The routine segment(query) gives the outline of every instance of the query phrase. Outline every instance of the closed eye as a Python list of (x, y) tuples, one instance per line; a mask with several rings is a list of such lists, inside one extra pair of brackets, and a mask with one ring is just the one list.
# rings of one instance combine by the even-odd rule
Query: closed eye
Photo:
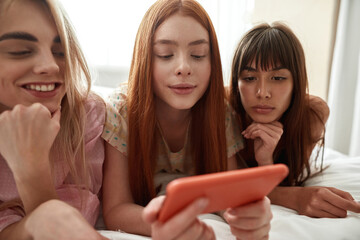
[(64, 52), (59, 51), (61, 52), (53, 51), (53, 55), (58, 57), (62, 57), (61, 58), (65, 56)]
[(254, 77), (243, 77), (242, 80), (249, 82), (256, 80), (256, 78)]
[(287, 78), (285, 77), (275, 76), (273, 77), (272, 78), (272, 79), (278, 81), (284, 80)]
[(200, 59), (205, 57), (205, 55), (192, 55), (190, 56), (196, 59)]
[(24, 51), (16, 51), (8, 52), (10, 55), (15, 56), (26, 56), (32, 53), (30, 52), (32, 51), (26, 50)]
[(164, 59), (169, 59), (174, 56), (172, 55), (174, 54), (169, 54), (171, 55), (157, 55), (157, 57)]

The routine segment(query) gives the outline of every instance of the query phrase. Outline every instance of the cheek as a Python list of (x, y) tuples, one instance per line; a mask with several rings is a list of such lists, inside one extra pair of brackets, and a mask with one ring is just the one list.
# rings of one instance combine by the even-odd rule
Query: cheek
[(0, 65), (0, 77), (1, 81), (4, 81), (13, 82), (22, 77), (28, 72), (31, 70), (30, 68), (26, 66), (27, 65), (12, 63), (14, 64), (6, 64), (6, 66), (2, 65)]
[(239, 88), (240, 98), (242, 103), (245, 108), (247, 104), (250, 100), (250, 93), (251, 91), (249, 87), (243, 84), (239, 83), (239, 87), (238, 90)]
[(207, 88), (209, 84), (210, 80), (211, 73), (211, 69), (209, 65), (208, 67), (203, 68), (201, 72), (200, 70), (200, 80), (204, 85), (205, 88)]
[(164, 79), (166, 79), (166, 75), (167, 77), (170, 73), (170, 66), (168, 66), (164, 64), (159, 63), (158, 61), (154, 61), (152, 75), (154, 83), (155, 82), (160, 82)]
[(290, 86), (284, 87), (284, 88), (280, 90), (279, 95), (283, 97), (282, 101), (284, 104), (283, 109), (284, 107), (284, 110), (288, 109), (289, 106), (291, 101), (293, 89), (293, 87), (291, 84)]

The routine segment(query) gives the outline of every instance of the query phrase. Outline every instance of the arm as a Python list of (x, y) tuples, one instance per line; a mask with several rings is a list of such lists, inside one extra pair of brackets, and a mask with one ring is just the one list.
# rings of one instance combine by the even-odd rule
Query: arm
[(103, 214), (105, 223), (108, 229), (115, 230), (121, 229), (126, 232), (149, 236), (151, 235), (151, 229), (150, 225), (142, 220), (142, 215), (143, 207), (134, 203), (129, 184), (127, 158), (115, 148), (108, 143), (105, 143), (105, 156), (104, 170), (103, 193)]
[(319, 97), (311, 95), (309, 95), (310, 118), (311, 126), (311, 132), (312, 144), (309, 148), (308, 153), (309, 158), (314, 148), (319, 141), (319, 140), (323, 138), (325, 133), (325, 125), (328, 119), (330, 112), (329, 108), (326, 102)]
[(99, 234), (95, 230), (81, 215), (76, 209), (61, 201), (57, 200), (50, 200), (40, 205), (20, 221), (9, 226), (0, 232), (0, 239), (13, 240), (38, 240), (45, 239), (50, 240), (63, 239), (86, 240), (96, 240), (107, 239)]
[(356, 202), (350, 194), (335, 188), (329, 187), (321, 187), (316, 186), (312, 187), (277, 187), (268, 195), (272, 203), (296, 210), (301, 215), (305, 215), (311, 217), (325, 217), (330, 218), (347, 217), (347, 211), (352, 211), (358, 213), (360, 212), (360, 204)]
[(15, 106), (12, 110), (3, 112), (0, 116), (0, 152), (6, 161), (13, 174), (19, 194), (23, 203), (25, 211), (28, 214), (40, 204), (50, 199), (57, 198), (52, 178), (49, 157), (50, 150), (57, 135), (60, 128), (60, 110), (57, 110), (52, 116), (47, 108), (37, 103), (27, 107), (20, 105)]

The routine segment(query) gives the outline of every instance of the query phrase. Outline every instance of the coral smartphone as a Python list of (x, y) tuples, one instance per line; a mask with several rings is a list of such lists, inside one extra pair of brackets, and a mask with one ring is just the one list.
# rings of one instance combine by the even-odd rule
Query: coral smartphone
[(240, 206), (251, 202), (259, 200), (270, 193), (288, 174), (288, 169), (286, 165), (282, 164), (271, 165), (235, 170), (187, 177), (176, 179), (169, 183), (166, 189), (166, 198), (159, 214), (158, 220), (164, 222), (180, 211), (193, 201), (201, 197), (209, 198), (209, 204), (202, 213), (209, 213), (219, 211), (228, 208)]

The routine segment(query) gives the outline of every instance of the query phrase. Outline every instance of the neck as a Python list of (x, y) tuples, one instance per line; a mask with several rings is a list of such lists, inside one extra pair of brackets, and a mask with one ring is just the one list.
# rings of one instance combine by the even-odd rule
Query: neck
[(191, 109), (175, 109), (168, 105), (157, 101), (156, 106), (156, 117), (161, 127), (165, 126), (164, 125), (168, 126), (172, 126), (187, 125), (191, 117)]
[(156, 117), (161, 130), (163, 136), (168, 146), (172, 152), (177, 152), (181, 150), (184, 146), (186, 137), (186, 133), (188, 128), (191, 117), (191, 109), (181, 110), (173, 108), (166, 104), (160, 104), (162, 103), (156, 105)]

